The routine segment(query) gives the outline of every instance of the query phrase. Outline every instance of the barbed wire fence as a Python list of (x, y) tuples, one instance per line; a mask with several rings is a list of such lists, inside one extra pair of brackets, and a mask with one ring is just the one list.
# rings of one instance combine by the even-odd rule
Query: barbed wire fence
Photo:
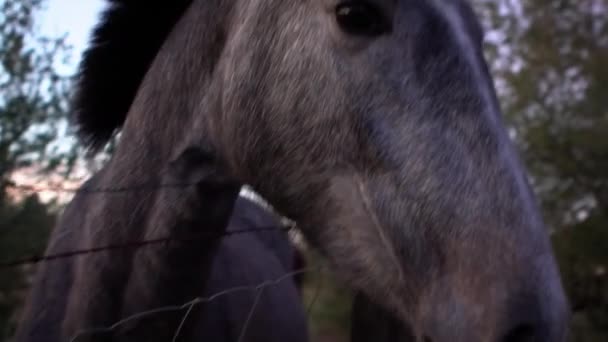
[[(309, 320), (314, 306), (321, 291), (322, 281), (320, 274), (324, 271), (324, 267), (318, 265), (311, 267), (304, 267), (287, 272), (277, 278), (264, 281), (258, 284), (231, 287), (204, 297), (197, 297), (179, 305), (164, 306), (140, 312), (124, 318), (109, 326), (85, 329), (78, 332), (71, 338), (69, 342), (76, 342), (88, 336), (115, 332), (120, 326), (158, 314), (177, 312), (184, 312), (171, 341), (176, 342), (179, 338), (185, 324), (194, 308), (199, 305), (211, 302), (219, 298), (242, 292), (254, 292), (255, 296), (244, 323), (241, 328), (237, 342), (242, 342), (245, 338), (248, 329), (264, 291), (301, 275), (316, 273), (317, 282), (309, 303), (304, 306)], [(192, 243), (203, 240), (212, 239), (222, 239), (237, 235), (270, 232), (279, 232), (290, 233), (296, 229), (295, 223), (287, 226), (274, 225), (213, 233), (205, 232), (180, 236), (166, 236), (153, 239), (128, 241), (120, 243), (84, 249), (75, 248), (67, 251), (50, 254), (30, 255), (11, 260), (0, 260), (0, 271), (25, 266), (35, 266), (43, 263), (100, 253), (131, 249), (151, 248), (155, 246), (163, 246), (170, 242)], [(41, 186), (11, 183), (6, 184), (8, 188), (21, 193), (30, 194), (43, 192), (96, 194), (101, 193), (123, 193), (131, 191), (156, 190), (167, 188), (184, 188), (196, 185), (187, 183), (163, 184), (144, 183), (127, 187), (98, 188), (78, 187), (63, 187), (59, 185)]]

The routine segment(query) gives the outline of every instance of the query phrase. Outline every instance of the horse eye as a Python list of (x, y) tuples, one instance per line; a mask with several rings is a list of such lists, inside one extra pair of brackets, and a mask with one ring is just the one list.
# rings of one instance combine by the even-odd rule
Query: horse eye
[(388, 31), (388, 26), (385, 19), (379, 10), (374, 6), (364, 1), (353, 1), (355, 0), (341, 3), (336, 8), (336, 20), (342, 30), (348, 34), (364, 36), (378, 36)]

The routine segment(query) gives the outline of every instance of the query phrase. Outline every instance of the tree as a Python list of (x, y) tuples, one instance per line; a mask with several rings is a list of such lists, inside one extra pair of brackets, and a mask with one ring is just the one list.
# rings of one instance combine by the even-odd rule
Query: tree
[(476, 5), (489, 32), (488, 52), (505, 113), (514, 130), (535, 188), (541, 199), (547, 221), (555, 232), (553, 238), (565, 285), (575, 311), (573, 341), (608, 341), (608, 281), (606, 269), (608, 265), (608, 176), (608, 52), (608, 0), (545, 0), (525, 1), (503, 0), (495, 1), (477, 0)]
[[(69, 77), (58, 74), (55, 67), (67, 51), (63, 39), (51, 39), (38, 35), (34, 27), (34, 19), (42, 4), (42, 0), (0, 0), (0, 229), (0, 261), (13, 260), (27, 255), (42, 253), (55, 215), (36, 195), (20, 200), (14, 191), (9, 195), (12, 174), (25, 166), (31, 166), (40, 171), (52, 170), (61, 165), (69, 166), (76, 158), (75, 148), (56, 143), (64, 132), (68, 94)], [(10, 334), (15, 312), (26, 291), (28, 270), (23, 268), (0, 269), (0, 340), (5, 340)]]
[[(68, 94), (69, 77), (58, 74), (55, 67), (65, 55), (66, 47), (63, 39), (51, 39), (37, 35), (34, 29), (34, 18), (42, 4), (42, 0), (0, 0), (1, 13), (0, 18), (0, 196), (5, 196), (9, 177), (16, 169), (36, 163), (43, 169), (52, 169), (62, 162), (75, 160), (75, 154), (72, 148), (62, 152), (56, 141), (61, 135), (65, 123)], [(0, 198), (1, 204), (5, 198)]]
[(494, 39), (489, 48), (494, 73), (497, 77), (502, 103), (506, 114), (517, 132), (517, 136), (536, 188), (541, 196), (549, 220), (557, 229), (580, 221), (581, 215), (587, 215), (593, 210), (606, 212), (608, 208), (608, 140), (604, 133), (608, 128), (608, 68), (605, 62), (608, 58), (608, 0), (541, 0), (530, 2), (478, 0), (482, 13)]
[(608, 230), (606, 226), (607, 218), (598, 214), (586, 220), (573, 229), (567, 229), (554, 236), (554, 245), (560, 264), (564, 282), (570, 296), (571, 305), (575, 313), (573, 321), (572, 341), (608, 341), (608, 281), (607, 272), (608, 248), (605, 247), (608, 240)]
[[(49, 210), (49, 206), (41, 202), (37, 195), (31, 195), (19, 203), (6, 207), (0, 218), (0, 261), (12, 260), (29, 255), (39, 255), (44, 249), (52, 227), (55, 221), (55, 214)], [(11, 336), (15, 326), (18, 310), (28, 287), (29, 283), (26, 275), (31, 274), (30, 269), (14, 267), (0, 270), (0, 341)]]

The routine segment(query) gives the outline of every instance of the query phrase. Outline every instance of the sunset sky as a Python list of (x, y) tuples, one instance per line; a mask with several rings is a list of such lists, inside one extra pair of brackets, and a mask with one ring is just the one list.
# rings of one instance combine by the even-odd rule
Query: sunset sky
[[(56, 65), (57, 70), (63, 75), (71, 75), (75, 73), (82, 53), (88, 42), (90, 31), (96, 23), (98, 16), (104, 5), (105, 0), (45, 0), (43, 9), (39, 12), (35, 22), (35, 27), (38, 36), (52, 38), (66, 35), (67, 43), (73, 48), (69, 63)], [(77, 168), (69, 181), (57, 174), (39, 174), (36, 167), (19, 170), (10, 177), (18, 185), (32, 188), (40, 197), (44, 201), (55, 199), (64, 202), (71, 198), (72, 193), (52, 190), (58, 188), (76, 189), (82, 180), (88, 176), (83, 168)], [(10, 192), (12, 196), (18, 198), (32, 192), (21, 189)], [(62, 145), (63, 139), (56, 143)]]

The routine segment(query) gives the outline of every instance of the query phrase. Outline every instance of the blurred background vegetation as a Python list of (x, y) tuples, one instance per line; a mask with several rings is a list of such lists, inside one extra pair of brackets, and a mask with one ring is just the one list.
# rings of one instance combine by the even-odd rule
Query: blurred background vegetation
[[(486, 30), (486, 51), (510, 130), (520, 149), (530, 172), (530, 177), (542, 203), (574, 314), (571, 341), (580, 342), (608, 341), (608, 0), (472, 0)], [(14, 184), (25, 177), (41, 179), (61, 177), (61, 185), (74, 176), (74, 167), (83, 160), (81, 151), (71, 141), (65, 125), (73, 75), (62, 75), (56, 67), (68, 56), (69, 48), (62, 37), (49, 37), (35, 28), (35, 21), (44, 4), (44, 0), (0, 0), (0, 262), (41, 253), (64, 199), (43, 199), (35, 193), (15, 188)], [(305, 301), (311, 304), (311, 328), (316, 341), (347, 341), (351, 293), (332, 279), (313, 275), (306, 280)], [(9, 341), (33, 267), (0, 269), (0, 341)], [(81, 169), (87, 169), (88, 163), (82, 163)], [(313, 262), (317, 257), (310, 253), (309, 257)]]

